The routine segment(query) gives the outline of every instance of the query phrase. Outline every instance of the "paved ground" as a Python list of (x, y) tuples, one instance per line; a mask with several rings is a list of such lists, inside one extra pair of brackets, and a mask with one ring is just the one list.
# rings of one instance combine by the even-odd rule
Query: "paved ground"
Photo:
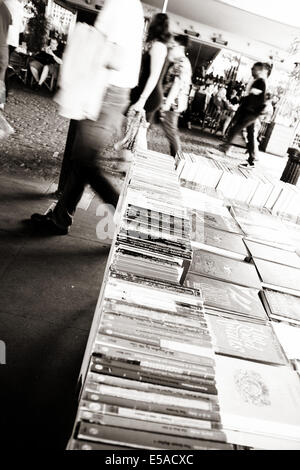
[[(1, 307), (0, 338), (7, 345), (7, 365), (0, 366), (1, 426), (11, 446), (41, 449), (63, 449), (70, 433), (76, 405), (76, 383), (100, 287), (108, 253), (108, 245), (97, 239), (95, 227), (100, 218), (95, 215), (99, 200), (87, 192), (81, 202), (71, 233), (65, 237), (37, 237), (22, 220), (28, 218), (32, 212), (45, 211), (53, 201), (50, 196), (59, 171), (68, 125), (67, 121), (58, 116), (56, 108), (47, 91), (38, 94), (15, 84), (5, 111), (8, 119), (17, 132), (0, 145), (0, 164), (1, 168), (0, 187), (0, 303)], [(193, 130), (182, 135), (185, 150), (197, 153), (208, 147), (215, 147), (218, 142), (215, 138), (204, 136)], [(267, 167), (279, 177), (285, 163), (284, 159), (262, 155), (260, 165)], [(167, 144), (159, 128), (154, 128), (150, 133), (151, 148), (166, 152)], [(113, 176), (113, 182), (120, 186), (120, 177)], [(243, 157), (240, 151), (233, 156), (238, 159)], [(108, 150), (108, 156), (115, 155)]]
[[(44, 237), (35, 235), (22, 220), (34, 211), (46, 211), (52, 201), (48, 196), (49, 184), (15, 178), (0, 177), (0, 298), (1, 312), (0, 339), (5, 342), (7, 350), (7, 364), (0, 366), (1, 422), (0, 428), (5, 431), (6, 439), (20, 447), (64, 449), (71, 428), (76, 401), (75, 396), (77, 379), (107, 259), (109, 246), (97, 239), (95, 230), (97, 222), (96, 211), (99, 202), (95, 197), (88, 210), (78, 209), (76, 220), (71, 234), (64, 237)], [(13, 432), (16, 425), (21, 434)]]

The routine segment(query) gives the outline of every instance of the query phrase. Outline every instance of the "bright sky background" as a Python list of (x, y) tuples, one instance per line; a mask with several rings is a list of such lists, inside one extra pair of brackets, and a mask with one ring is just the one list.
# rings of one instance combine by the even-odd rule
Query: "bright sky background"
[(218, 0), (223, 2), (258, 15), (264, 16), (264, 17), (300, 28), (300, 0)]

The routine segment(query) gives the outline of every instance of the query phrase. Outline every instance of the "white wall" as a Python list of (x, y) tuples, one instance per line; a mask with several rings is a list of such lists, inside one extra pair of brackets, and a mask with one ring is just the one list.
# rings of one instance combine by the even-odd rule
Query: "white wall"
[[(286, 52), (261, 42), (255, 41), (246, 37), (239, 36), (223, 30), (214, 28), (192, 20), (167, 12), (170, 18), (171, 22), (172, 31), (182, 33), (185, 29), (194, 31), (200, 33), (200, 39), (205, 42), (213, 44), (212, 36), (221, 34), (224, 40), (228, 41), (228, 45), (223, 47), (239, 52), (255, 60), (271, 61), (270, 56), (276, 57), (277, 55), (279, 59), (284, 59), (288, 56)], [(162, 11), (143, 2), (143, 5), (145, 16), (149, 17), (156, 13)], [(277, 66), (284, 69), (290, 69), (290, 65), (288, 66), (275, 59), (274, 61)]]

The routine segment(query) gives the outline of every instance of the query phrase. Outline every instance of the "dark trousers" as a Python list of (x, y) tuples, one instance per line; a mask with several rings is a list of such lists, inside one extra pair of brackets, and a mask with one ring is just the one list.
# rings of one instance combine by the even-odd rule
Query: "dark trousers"
[(181, 145), (180, 138), (178, 132), (178, 125), (179, 113), (174, 111), (167, 111), (162, 114), (161, 119), (161, 124), (164, 131), (169, 142), (170, 148), (170, 154), (174, 157), (176, 156), (177, 152), (181, 150)]
[(120, 130), (122, 123), (123, 113), (128, 103), (128, 90), (122, 88), (111, 86), (107, 91), (103, 101), (100, 115), (97, 121), (84, 120), (76, 122), (74, 133), (74, 140), (71, 153), (71, 160), (64, 186), (63, 193), (56, 206), (53, 212), (53, 216), (55, 223), (59, 226), (64, 228), (70, 226), (78, 203), (82, 196), (85, 187), (88, 183), (102, 199), (106, 203), (116, 207), (118, 200), (119, 194), (112, 185), (102, 169), (102, 152), (112, 141), (115, 132)]
[(236, 135), (240, 133), (245, 127), (247, 131), (247, 149), (249, 156), (248, 161), (251, 165), (253, 163), (257, 155), (258, 147), (256, 136), (255, 127), (255, 123), (258, 117), (258, 113), (253, 113), (245, 109), (238, 109), (234, 117), (226, 136), (226, 144), (228, 147)]
[(65, 186), (72, 166), (72, 157), (73, 145), (75, 140), (77, 125), (79, 121), (71, 120), (69, 126), (66, 144), (61, 167), (58, 185), (58, 191), (63, 192)]

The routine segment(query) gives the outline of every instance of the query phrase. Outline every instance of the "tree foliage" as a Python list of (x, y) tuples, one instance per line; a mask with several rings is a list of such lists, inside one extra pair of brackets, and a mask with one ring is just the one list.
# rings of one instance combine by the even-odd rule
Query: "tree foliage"
[(33, 53), (39, 52), (44, 46), (46, 41), (48, 28), (48, 21), (46, 15), (46, 8), (47, 4), (46, 0), (30, 0), (26, 6), (27, 10), (31, 13), (31, 17), (28, 22), (28, 26), (27, 31), (28, 31), (27, 44), (28, 50)]

